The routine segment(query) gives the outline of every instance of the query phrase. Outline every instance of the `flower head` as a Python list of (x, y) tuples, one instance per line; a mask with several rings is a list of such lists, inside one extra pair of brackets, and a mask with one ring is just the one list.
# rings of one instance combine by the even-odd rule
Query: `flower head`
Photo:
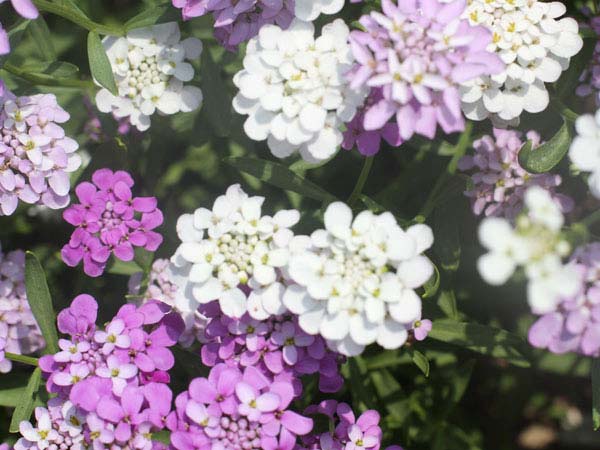
[(12, 362), (4, 358), (4, 351), (19, 354), (29, 354), (41, 349), (45, 344), (39, 328), (31, 311), (27, 298), (24, 279), (25, 265), (25, 254), (21, 249), (4, 254), (0, 249), (0, 354), (0, 373), (8, 373), (12, 367)]
[(580, 51), (583, 45), (583, 39), (578, 35), (578, 23), (573, 18), (559, 18), (567, 12), (564, 3), (533, 0), (517, 0), (513, 1), (493, 0), (475, 0), (469, 2), (464, 15), (471, 24), (486, 27), (493, 35), (493, 40), (488, 46), (488, 50), (497, 53), (506, 65), (506, 69), (502, 72), (467, 81), (462, 90), (463, 110), (468, 118), (475, 120), (482, 120), (490, 116), (497, 125), (516, 124), (523, 111), (537, 113), (542, 111), (548, 106), (549, 96), (544, 83), (557, 82), (562, 72), (569, 67), (569, 59)]
[(111, 113), (119, 120), (128, 117), (132, 125), (142, 132), (150, 128), (150, 117), (157, 111), (165, 116), (181, 112), (189, 112), (198, 108), (202, 101), (202, 93), (198, 87), (183, 84), (192, 80), (195, 68), (187, 61), (197, 59), (202, 51), (202, 44), (197, 38), (188, 38), (182, 41), (177, 23), (171, 22), (129, 31), (125, 37), (106, 37), (103, 42), (113, 70), (118, 91), (117, 97), (103, 87), (96, 95), (96, 103), (100, 112)]
[(353, 219), (351, 209), (342, 202), (330, 204), (325, 213), (325, 229), (314, 231), (311, 236), (294, 246), (288, 268), (290, 278), (294, 283), (287, 288), (284, 297), (284, 304), (293, 313), (299, 315), (299, 325), (307, 333), (313, 335), (319, 334), (325, 338), (330, 346), (345, 355), (355, 355), (360, 353), (366, 345), (376, 342), (386, 348), (398, 348), (404, 344), (415, 321), (421, 320), (421, 300), (414, 290), (424, 284), (433, 274), (433, 267), (428, 258), (421, 254), (433, 244), (433, 233), (427, 225), (413, 225), (405, 231), (399, 226), (391, 213), (376, 215), (368, 211), (363, 211)]
[(131, 190), (134, 185), (133, 179), (127, 172), (121, 171), (113, 172), (109, 169), (99, 169), (92, 176), (92, 182), (83, 182), (76, 187), (76, 195), (81, 203), (73, 205), (63, 212), (63, 217), (67, 222), (76, 227), (68, 244), (64, 246), (61, 253), (64, 262), (73, 268), (83, 260), (85, 274), (96, 277), (103, 273), (111, 254), (122, 261), (131, 261), (134, 257), (134, 247), (141, 247), (154, 252), (162, 242), (162, 236), (153, 230), (163, 223), (163, 214), (157, 207), (156, 197), (134, 197)]
[(399, 136), (402, 140), (408, 140), (416, 133), (432, 139), (436, 133), (438, 124), (446, 134), (464, 129), (464, 120), (460, 108), (459, 85), (480, 76), (497, 73), (503, 70), (503, 65), (499, 58), (485, 49), (492, 39), (491, 33), (482, 27), (469, 25), (467, 21), (460, 17), (464, 10), (464, 1), (458, 0), (447, 3), (420, 0), (410, 2), (383, 0), (382, 12), (376, 11), (359, 19), (365, 31), (353, 31), (350, 36), (352, 51), (357, 63), (350, 77), (352, 87), (368, 86), (381, 88), (383, 97), (365, 110), (364, 117), (364, 129), (370, 131), (381, 130), (394, 115)]
[[(459, 162), (459, 169), (473, 172), (471, 176), (471, 186), (464, 194), (471, 199), (472, 210), (475, 214), (479, 215), (504, 217), (512, 220), (522, 211), (524, 195), (527, 188), (533, 185), (541, 186), (553, 195), (561, 204), (564, 213), (573, 208), (573, 201), (568, 197), (555, 193), (553, 189), (561, 184), (561, 177), (550, 173), (536, 174), (529, 173), (521, 167), (518, 157), (520, 151), (524, 144), (520, 132), (511, 130), (493, 129), (493, 136), (486, 135), (474, 142), (475, 154), (463, 157)], [(540, 144), (540, 135), (534, 131), (529, 131), (526, 137), (532, 144), (534, 151)]]
[(227, 449), (231, 448), (256, 449), (277, 448), (283, 450), (293, 450), (297, 438), (310, 432), (313, 424), (311, 420), (288, 409), (294, 396), (292, 385), (288, 382), (278, 382), (272, 383), (253, 367), (248, 367), (242, 371), (220, 364), (212, 368), (208, 378), (196, 378), (190, 384), (189, 389), (178, 396), (176, 402), (177, 423), (171, 430), (171, 443), (176, 450), (188, 450), (192, 446), (201, 450), (220, 448)]
[(2, 85), (0, 89), (0, 215), (12, 215), (20, 201), (30, 204), (44, 205), (53, 209), (64, 208), (69, 202), (70, 179), (69, 175), (81, 166), (81, 158), (76, 152), (78, 145), (74, 140), (66, 136), (61, 124), (69, 120), (69, 114), (59, 106), (53, 94), (42, 94), (18, 97), (12, 94)]
[(353, 60), (347, 40), (349, 29), (340, 18), (323, 27), (321, 36), (315, 39), (313, 23), (296, 20), (286, 31), (275, 25), (265, 25), (256, 37), (249, 42), (243, 70), (235, 75), (234, 82), (240, 91), (233, 100), (234, 109), (239, 113), (249, 116), (244, 125), (245, 132), (251, 139), (259, 141), (266, 140), (271, 152), (279, 158), (284, 158), (298, 151), (304, 160), (315, 162), (326, 160), (333, 155), (342, 141), (341, 125), (351, 120), (364, 98), (365, 89), (354, 89), (349, 87), (344, 75), (352, 66)]
[[(279, 297), (283, 287), (279, 280), (281, 269), (288, 263), (289, 253), (287, 246), (293, 235), (290, 228), (299, 221), (299, 213), (294, 210), (282, 210), (272, 216), (262, 216), (263, 197), (250, 197), (237, 185), (231, 185), (225, 194), (217, 198), (212, 209), (200, 208), (193, 215), (187, 214), (180, 217), (177, 225), (178, 235), (182, 242), (172, 259), (175, 281), (179, 288), (176, 303), (177, 308), (183, 311), (195, 312), (199, 305), (218, 300), (223, 313), (230, 317), (239, 318), (246, 312), (258, 319), (264, 319), (270, 314), (280, 314), (285, 311)], [(246, 286), (253, 290), (249, 295)]]
[(513, 274), (518, 267), (523, 267), (528, 280), (528, 300), (533, 312), (539, 314), (554, 311), (561, 297), (572, 295), (577, 291), (579, 285), (572, 267), (563, 265), (561, 260), (571, 249), (561, 234), (564, 218), (559, 205), (546, 190), (539, 186), (532, 186), (525, 193), (524, 211), (516, 218), (514, 227), (506, 218), (490, 217), (483, 220), (479, 229), (479, 238), (482, 244), (489, 252), (481, 257), (478, 262), (478, 269), (485, 281), (493, 285), (503, 285)]
[[(581, 97), (592, 97), (594, 100), (597, 107), (600, 107), (600, 39), (596, 44), (592, 58), (587, 67), (582, 73), (579, 80), (580, 83), (577, 87), (576, 94)], [(589, 25), (594, 32), (600, 37), (600, 16), (590, 17)], [(589, 15), (590, 11), (584, 11)]]
[(600, 353), (600, 280), (599, 276), (600, 262), (600, 243), (595, 242), (579, 248), (574, 253), (569, 263), (573, 268), (579, 284), (578, 289), (575, 294), (562, 297), (556, 309), (541, 316), (529, 330), (529, 342), (536, 347), (546, 348), (555, 353), (577, 352), (584, 355), (597, 357)]

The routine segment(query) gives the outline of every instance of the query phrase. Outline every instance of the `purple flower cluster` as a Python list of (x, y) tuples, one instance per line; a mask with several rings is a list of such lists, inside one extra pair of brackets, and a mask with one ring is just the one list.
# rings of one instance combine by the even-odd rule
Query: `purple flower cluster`
[(239, 319), (230, 318), (222, 313), (217, 302), (212, 302), (201, 311), (208, 319), (201, 354), (203, 364), (211, 367), (223, 362), (229, 366), (242, 368), (251, 367), (257, 368), (265, 376), (272, 380), (287, 379), (293, 382), (298, 396), (301, 392), (300, 376), (319, 373), (320, 377), (319, 388), (322, 392), (336, 392), (343, 386), (343, 379), (339, 372), (339, 364), (345, 359), (340, 355), (330, 350), (322, 337), (309, 335), (302, 331), (295, 316), (271, 316), (263, 321), (257, 321), (246, 314)]
[(108, 260), (113, 253), (116, 258), (125, 261), (131, 261), (134, 257), (134, 247), (142, 247), (149, 251), (155, 251), (162, 242), (162, 235), (152, 231), (163, 223), (163, 214), (157, 207), (156, 197), (133, 197), (131, 189), (134, 185), (133, 179), (127, 172), (119, 171), (113, 172), (109, 169), (99, 169), (92, 175), (92, 182), (81, 182), (76, 188), (76, 194), (80, 203), (73, 205), (63, 212), (63, 218), (76, 228), (71, 237), (69, 243), (64, 246), (61, 253), (64, 262), (71, 267), (77, 266), (82, 260), (85, 273), (94, 277), (100, 276), (104, 271)]
[(21, 423), (22, 438), (17, 447), (21, 450), (32, 448), (42, 450), (53, 444), (57, 448), (132, 448), (150, 450), (153, 445), (151, 434), (164, 428), (167, 424), (171, 408), (172, 393), (167, 385), (170, 379), (167, 371), (174, 365), (174, 358), (169, 348), (176, 344), (183, 325), (181, 318), (159, 302), (150, 302), (138, 308), (133, 305), (124, 305), (103, 330), (95, 325), (98, 305), (92, 297), (84, 294), (75, 298), (70, 307), (60, 313), (57, 320), (59, 330), (71, 338), (59, 340), (60, 352), (42, 357), (38, 363), (47, 379), (46, 385), (48, 392), (58, 395), (49, 403), (49, 409), (40, 408), (36, 409), (37, 428), (26, 422)]
[(31, 354), (44, 347), (45, 344), (38, 326), (32, 313), (27, 299), (24, 280), (25, 258), (24, 252), (20, 250), (13, 251), (5, 254), (0, 249), (0, 373), (8, 373), (12, 367), (12, 362), (4, 358), (4, 353), (8, 352), (16, 354)]
[(284, 29), (288, 28), (294, 17), (294, 0), (172, 0), (174, 6), (182, 9), (183, 18), (186, 20), (211, 13), (215, 20), (214, 26), (215, 30), (215, 36), (222, 46), (232, 51), (241, 43), (247, 41), (258, 34), (259, 29), (266, 24), (275, 24)]
[(352, 51), (357, 62), (356, 68), (349, 74), (352, 88), (365, 86), (382, 88), (382, 98), (365, 109), (363, 123), (364, 129), (368, 131), (382, 130), (394, 115), (400, 141), (406, 141), (416, 133), (431, 139), (435, 137), (438, 125), (447, 133), (464, 130), (464, 125), (459, 90), (459, 84), (482, 75), (500, 73), (505, 66), (495, 54), (488, 52), (486, 48), (492, 39), (491, 33), (482, 26), (471, 26), (466, 19), (461, 19), (466, 3), (461, 0), (446, 2), (431, 0), (400, 1), (396, 4), (393, 0), (381, 0), (382, 12), (375, 11), (360, 18), (360, 22), (365, 31), (353, 31), (350, 38)]
[(313, 426), (313, 421), (287, 408), (294, 398), (294, 390), (291, 383), (284, 381), (272, 382), (253, 366), (240, 370), (221, 363), (212, 368), (207, 378), (196, 378), (190, 384), (189, 389), (178, 396), (175, 401), (177, 418), (176, 426), (171, 428), (171, 444), (176, 450), (251, 449), (276, 450), (291, 450), (295, 448), (297, 436), (303, 436), (310, 432)]
[[(325, 400), (319, 404), (308, 407), (305, 413), (312, 416), (323, 415), (327, 417), (329, 424), (328, 430), (321, 433), (313, 433), (302, 438), (302, 444), (296, 450), (319, 450), (323, 449), (334, 450), (379, 450), (381, 443), (382, 431), (379, 426), (380, 416), (375, 410), (367, 410), (357, 418), (349, 405), (345, 403), (339, 403), (334, 400)], [(397, 446), (391, 446), (386, 450), (403, 450)]]
[(598, 35), (598, 38), (592, 58), (587, 68), (582, 73), (579, 80), (580, 83), (576, 90), (576, 94), (581, 97), (593, 97), (594, 100), (597, 107), (600, 107), (600, 16), (590, 17), (589, 25), (594, 32)]
[(54, 209), (63, 208), (69, 204), (70, 174), (81, 166), (81, 158), (76, 152), (78, 145), (76, 141), (65, 136), (65, 131), (60, 125), (69, 119), (69, 114), (59, 106), (53, 94), (41, 94), (17, 97), (1, 85), (0, 90), (0, 215), (12, 215), (18, 205), (19, 200), (29, 204), (39, 204)]
[[(549, 191), (562, 208), (563, 212), (569, 212), (573, 206), (573, 200), (566, 196), (555, 193), (555, 188), (561, 184), (561, 176), (552, 173), (534, 174), (530, 173), (521, 167), (518, 158), (519, 152), (525, 143), (520, 132), (513, 130), (493, 129), (493, 136), (486, 135), (474, 142), (475, 155), (464, 156), (459, 162), (459, 170), (471, 172), (470, 187), (464, 194), (471, 199), (472, 209), (475, 215), (498, 216), (513, 220), (522, 210), (525, 191), (531, 186), (535, 185), (540, 186)], [(540, 145), (540, 135), (534, 131), (529, 131), (526, 135), (527, 140), (531, 141), (533, 150)]]
[(200, 343), (205, 341), (204, 331), (208, 319), (197, 310), (189, 313), (183, 312), (177, 307), (176, 296), (178, 288), (174, 282), (169, 260), (165, 259), (158, 259), (153, 262), (147, 282), (147, 287), (145, 292), (140, 292), (144, 275), (142, 272), (131, 275), (128, 285), (129, 293), (134, 303), (141, 304), (153, 299), (158, 300), (172, 307), (174, 311), (180, 314), (186, 325), (185, 329), (179, 339), (179, 343), (185, 347), (190, 347), (197, 339)]
[(570, 263), (574, 266), (580, 276), (581, 288), (575, 296), (563, 299), (556, 311), (541, 316), (530, 328), (528, 336), (530, 344), (539, 348), (546, 348), (552, 352), (560, 354), (570, 352), (576, 352), (587, 356), (600, 357), (600, 243), (597, 242), (578, 248), (574, 253)]
[[(35, 19), (38, 17), (39, 13), (37, 9), (34, 5), (31, 0), (11, 0), (12, 5), (18, 14), (27, 19)], [(0, 55), (4, 55), (10, 53), (10, 45), (8, 35), (2, 26), (2, 24), (0, 21)], [(0, 4), (5, 2), (7, 0), (0, 0)]]

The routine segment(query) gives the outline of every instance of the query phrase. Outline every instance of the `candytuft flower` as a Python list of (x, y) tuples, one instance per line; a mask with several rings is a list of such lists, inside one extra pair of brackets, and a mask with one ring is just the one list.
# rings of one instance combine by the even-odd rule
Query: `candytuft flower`
[[(171, 259), (178, 291), (176, 305), (178, 309), (192, 313), (202, 304), (217, 300), (223, 313), (230, 317), (238, 318), (248, 311), (250, 315), (260, 320), (271, 314), (280, 314), (286, 311), (279, 298), (284, 286), (279, 281), (281, 269), (287, 264), (289, 256), (288, 244), (294, 234), (288, 229), (299, 221), (299, 213), (295, 210), (281, 210), (272, 217), (261, 215), (263, 197), (249, 197), (238, 184), (228, 187), (226, 194), (217, 198), (212, 209), (200, 208), (192, 214), (185, 214), (179, 218), (177, 226), (178, 235), (182, 242)], [(246, 286), (252, 289), (249, 299)]]
[(335, 153), (342, 141), (341, 124), (350, 121), (363, 101), (365, 89), (354, 89), (349, 87), (344, 75), (352, 66), (353, 60), (347, 40), (349, 29), (340, 18), (323, 27), (321, 36), (315, 39), (313, 24), (296, 20), (286, 31), (275, 25), (267, 25), (261, 28), (258, 36), (249, 42), (244, 63), (244, 69), (235, 75), (234, 82), (240, 91), (233, 100), (234, 109), (239, 113), (249, 116), (244, 125), (245, 132), (252, 139), (258, 141), (266, 140), (270, 150), (277, 158), (284, 158), (298, 151), (303, 159), (310, 162), (316, 162), (328, 159)]
[(337, 202), (329, 205), (325, 213), (325, 229), (316, 230), (304, 244), (296, 246), (291, 256), (288, 269), (291, 280), (296, 283), (289, 286), (284, 294), (284, 304), (293, 313), (299, 315), (299, 325), (307, 334), (323, 336), (331, 347), (343, 354), (350, 356), (359, 354), (365, 346), (374, 342), (388, 349), (399, 348), (406, 341), (414, 323), (421, 319), (421, 300), (414, 290), (424, 284), (433, 274), (433, 267), (428, 258), (421, 254), (433, 245), (433, 233), (427, 225), (413, 225), (404, 232), (390, 212), (377, 215), (365, 210), (353, 219), (351, 210), (345, 203)]
[(69, 202), (70, 179), (69, 175), (81, 166), (81, 158), (76, 152), (78, 145), (76, 141), (66, 136), (61, 124), (68, 121), (70, 115), (59, 106), (53, 94), (42, 94), (18, 97), (11, 93), (1, 84), (0, 90), (0, 215), (12, 215), (20, 201), (30, 204), (43, 205), (53, 209), (65, 208)]
[[(573, 200), (567, 196), (556, 194), (554, 188), (560, 185), (562, 181), (560, 175), (547, 173), (535, 174), (530, 173), (521, 167), (518, 157), (519, 152), (525, 143), (518, 131), (498, 129), (494, 128), (492, 136), (486, 135), (475, 141), (473, 145), (475, 152), (473, 156), (469, 155), (461, 158), (458, 166), (460, 170), (473, 172), (470, 179), (472, 185), (464, 194), (471, 199), (473, 213), (479, 215), (504, 217), (512, 221), (523, 210), (523, 199), (526, 189), (533, 185), (541, 186), (560, 202), (563, 212), (569, 212), (573, 207)], [(541, 144), (539, 133), (530, 130), (525, 137), (532, 143), (532, 149), (536, 148)]]
[(142, 132), (150, 128), (150, 117), (157, 112), (164, 115), (170, 115), (179, 112), (189, 112), (198, 108), (202, 101), (202, 92), (198, 87), (183, 84), (192, 80), (195, 68), (187, 61), (198, 59), (202, 50), (202, 42), (195, 38), (188, 38), (182, 41), (177, 23), (171, 22), (129, 31), (125, 37), (108, 36), (102, 41), (110, 60), (118, 90), (118, 97), (103, 88), (96, 94), (96, 105), (101, 112), (111, 113), (118, 119), (128, 117), (132, 125)]
[(578, 170), (591, 173), (587, 180), (590, 191), (595, 197), (600, 198), (600, 108), (595, 115), (588, 114), (578, 117), (575, 123), (577, 135), (570, 145), (569, 156), (573, 164)]
[(486, 27), (494, 36), (487, 49), (498, 54), (506, 65), (506, 69), (500, 73), (484, 76), (466, 82), (462, 92), (463, 110), (468, 118), (481, 121), (489, 116), (498, 127), (508, 124), (517, 124), (523, 111), (538, 113), (546, 109), (549, 103), (549, 97), (545, 83), (552, 83), (558, 80), (562, 72), (568, 68), (570, 59), (580, 51), (583, 45), (583, 39), (578, 35), (579, 28), (577, 22), (571, 18), (559, 18), (566, 13), (566, 6), (561, 2), (549, 2), (533, 0), (497, 1), (481, 0), (469, 1), (464, 16), (472, 24)]
[(12, 362), (4, 358), (4, 351), (16, 354), (31, 354), (43, 348), (45, 344), (40, 331), (28, 303), (24, 281), (25, 263), (25, 253), (20, 250), (4, 253), (0, 250), (0, 373), (8, 373), (12, 368)]
[(73, 268), (83, 260), (84, 272), (90, 276), (97, 277), (103, 273), (111, 254), (122, 261), (131, 261), (134, 257), (134, 247), (141, 247), (149, 251), (155, 251), (162, 242), (162, 236), (153, 230), (163, 223), (163, 214), (157, 207), (156, 197), (134, 197), (130, 189), (135, 185), (128, 172), (120, 171), (113, 172), (109, 169), (99, 169), (92, 176), (92, 182), (83, 182), (76, 187), (76, 195), (81, 203), (70, 206), (63, 214), (64, 220), (76, 227), (68, 244), (63, 247), (61, 253), (64, 262)]
[(486, 47), (492, 40), (491, 33), (481, 26), (470, 26), (466, 20), (459, 18), (464, 10), (464, 1), (456, 0), (446, 4), (436, 0), (429, 1), (421, 0), (411, 2), (384, 0), (381, 6), (383, 12), (375, 11), (360, 18), (360, 23), (366, 31), (353, 31), (350, 37), (352, 51), (357, 62), (350, 76), (352, 88), (364, 86), (381, 88), (382, 98), (365, 109), (363, 122), (366, 131), (382, 130), (394, 116), (399, 137), (404, 141), (408, 140), (416, 133), (433, 140), (439, 125), (445, 133), (464, 130), (464, 119), (461, 112), (459, 88), (461, 84), (482, 75), (496, 74), (502, 71), (504, 65), (497, 56), (487, 51)]

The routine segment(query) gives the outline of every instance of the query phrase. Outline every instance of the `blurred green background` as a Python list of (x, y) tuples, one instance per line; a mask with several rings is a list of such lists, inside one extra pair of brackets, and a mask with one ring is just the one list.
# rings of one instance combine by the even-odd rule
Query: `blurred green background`
[[(374, 160), (374, 165), (356, 208), (388, 209), (407, 224), (420, 215), (434, 229), (436, 243), (430, 256), (440, 270), (440, 286), (429, 290), (424, 317), (435, 319), (446, 317), (503, 328), (521, 337), (514, 345), (532, 367), (520, 367), (501, 357), (497, 349), (476, 352), (430, 339), (390, 353), (374, 348), (343, 366), (347, 384), (337, 398), (350, 402), (358, 410), (374, 408), (381, 412), (386, 445), (401, 444), (407, 450), (430, 450), (599, 449), (600, 437), (592, 430), (590, 360), (573, 355), (557, 356), (533, 350), (525, 343), (527, 329), (534, 319), (528, 312), (523, 284), (517, 281), (497, 289), (482, 283), (474, 264), (482, 251), (475, 236), (479, 219), (472, 215), (468, 201), (462, 194), (467, 178), (453, 172), (460, 150), (456, 136), (440, 137), (433, 142), (415, 139), (399, 148), (384, 147)], [(226, 53), (212, 37), (212, 18), (199, 18), (182, 24), (182, 35), (201, 37), (205, 47), (201, 60), (195, 62), (196, 76), (193, 83), (202, 87), (205, 99), (201, 110), (168, 118), (153, 116), (151, 130), (119, 137), (112, 117), (101, 115), (103, 137), (100, 142), (91, 141), (83, 129), (89, 117), (83, 99), (94, 96), (94, 90), (35, 85), (2, 69), (0, 76), (15, 93), (54, 92), (71, 117), (66, 130), (92, 159), (76, 179), (88, 179), (94, 170), (104, 167), (129, 170), (135, 179), (135, 195), (156, 195), (166, 220), (159, 231), (166, 237), (156, 257), (170, 257), (177, 245), (175, 223), (180, 214), (207, 206), (231, 184), (240, 183), (249, 194), (266, 196), (264, 212), (293, 207), (302, 211), (303, 218), (297, 232), (309, 231), (318, 225), (324, 202), (283, 190), (268, 181), (268, 171), (258, 178), (237, 169), (232, 158), (243, 157), (274, 161), (264, 143), (248, 140), (242, 129), (244, 119), (231, 110), (231, 100), (236, 93), (231, 78), (241, 67), (244, 51)], [(58, 212), (22, 206), (12, 217), (0, 217), (0, 240), (4, 252), (15, 249), (33, 250), (43, 262), (57, 311), (66, 306), (75, 295), (89, 292), (99, 301), (101, 320), (108, 320), (125, 300), (128, 276), (111, 272), (96, 280), (86, 276), (80, 267), (72, 269), (62, 263), (59, 252), (72, 231)], [(346, 200), (354, 189), (365, 159), (356, 151), (341, 151), (323, 167), (307, 167), (294, 157), (281, 162), (284, 178), (292, 172), (309, 180), (340, 200)], [(88, 31), (53, 15), (45, 14), (57, 60), (77, 65), (79, 72), (68, 77), (90, 80), (85, 41)], [(121, 24), (141, 12), (167, 3), (149, 0), (78, 0), (74, 1), (91, 19), (104, 24)], [(29, 26), (7, 62), (18, 68), (35, 67), (48, 62), (48, 49), (39, 46)], [(558, 168), (564, 179), (562, 191), (576, 198), (574, 220), (599, 205), (586, 197), (586, 185), (579, 179), (570, 177), (567, 161)], [(173, 390), (183, 390), (189, 378), (206, 373), (194, 351), (180, 350), (173, 376)], [(522, 130), (536, 129), (548, 140), (560, 126), (560, 116), (550, 108), (545, 113), (522, 119)], [(17, 365), (10, 375), (0, 375), (0, 391), (23, 383), (26, 368)], [(361, 5), (347, 5), (342, 14), (348, 24), (358, 19), (362, 11), (376, 6), (376, 1)], [(7, 433), (11, 408), (0, 408), (0, 441), (16, 439)], [(309, 380), (301, 403), (305, 405), (324, 398), (316, 388), (315, 380)], [(577, 112), (592, 111), (592, 107), (574, 98), (568, 85), (563, 100)], [(8, 5), (1, 5), (2, 23), (8, 28), (17, 23)], [(413, 361), (416, 350), (429, 360), (429, 377)], [(473, 138), (491, 132), (491, 125), (487, 121), (474, 126)], [(179, 11), (171, 7), (161, 20), (180, 20)], [(583, 2), (568, 2), (572, 16)], [(318, 27), (332, 18), (321, 17)]]

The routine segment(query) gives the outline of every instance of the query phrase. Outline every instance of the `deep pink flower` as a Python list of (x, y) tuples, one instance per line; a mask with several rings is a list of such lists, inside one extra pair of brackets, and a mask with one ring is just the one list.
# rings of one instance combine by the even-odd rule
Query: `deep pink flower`
[(64, 211), (63, 217), (67, 222), (76, 227), (68, 244), (64, 246), (61, 253), (64, 262), (71, 267), (77, 266), (83, 259), (84, 272), (90, 276), (101, 276), (111, 255), (123, 261), (131, 261), (134, 257), (134, 247), (142, 247), (149, 251), (155, 251), (162, 242), (162, 235), (152, 231), (163, 223), (163, 214), (157, 207), (157, 200), (153, 197), (133, 197), (131, 190), (134, 184), (133, 180), (127, 172), (121, 171), (113, 172), (108, 169), (99, 169), (92, 175), (92, 182), (81, 182), (76, 189), (76, 194), (80, 202)]

